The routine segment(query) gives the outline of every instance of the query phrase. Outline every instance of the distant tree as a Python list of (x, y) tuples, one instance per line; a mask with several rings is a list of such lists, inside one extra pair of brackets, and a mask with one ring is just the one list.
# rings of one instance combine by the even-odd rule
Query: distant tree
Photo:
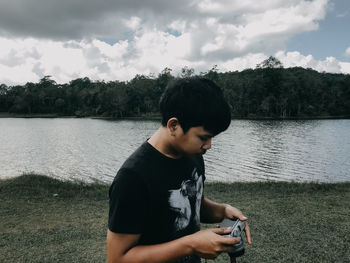
[(127, 86), (124, 82), (112, 81), (113, 82), (108, 82), (98, 95), (98, 102), (99, 100), (98, 106), (96, 110), (96, 114), (100, 114), (104, 116), (109, 116), (118, 118), (119, 117), (129, 116), (128, 110), (129, 106), (129, 98), (127, 92)]
[(59, 98), (55, 100), (55, 104), (56, 112), (60, 113), (64, 111), (65, 101), (64, 99), (60, 98)]
[(171, 75), (171, 73), (172, 69), (171, 69), (167, 67), (160, 72), (156, 80), (156, 86), (158, 87), (159, 95), (160, 97), (160, 95), (171, 80), (175, 78)]
[[(350, 75), (342, 74), (320, 73), (314, 70), (297, 67), (284, 69), (281, 62), (271, 57), (258, 65), (256, 69), (249, 69), (241, 71), (219, 73), (216, 65), (210, 70), (200, 75), (217, 82), (222, 88), (224, 95), (230, 104), (233, 117), (277, 117), (281, 118), (319, 116), (345, 116), (350, 117)], [(8, 86), (0, 84), (0, 111), (4, 112), (25, 113), (53, 113), (63, 115), (90, 116), (95, 115), (117, 117), (137, 116), (158, 113), (158, 100), (167, 84), (174, 78), (171, 68), (165, 68), (157, 77), (141, 75), (137, 75), (131, 80), (126, 82), (114, 81), (106, 83), (102, 81), (92, 81), (88, 78), (81, 78), (73, 80), (67, 84), (58, 85), (50, 76), (46, 76), (37, 83), (28, 82), (24, 85)], [(178, 77), (190, 77), (194, 75), (194, 70), (185, 66)]]
[(181, 69), (180, 77), (182, 78), (186, 78), (190, 77), (194, 75), (194, 69), (192, 68), (188, 68), (190, 67), (186, 66)]
[(7, 92), (9, 88), (8, 89), (7, 85), (3, 84), (0, 84), (0, 96), (6, 95)]
[(283, 68), (283, 64), (276, 58), (272, 56), (269, 57), (269, 58), (265, 60), (258, 64), (257, 64), (256, 68)]
[(143, 75), (136, 75), (132, 80), (128, 82), (127, 93), (129, 98), (129, 102), (130, 112), (135, 115), (139, 115), (143, 113), (149, 113), (154, 112), (158, 110), (158, 103), (160, 94), (158, 92), (155, 84), (156, 80), (147, 77)]
[(6, 112), (8, 110), (8, 106), (7, 95), (9, 88), (7, 85), (3, 84), (1, 84), (0, 87), (0, 112)]
[(204, 77), (205, 77), (215, 82), (217, 82), (219, 80), (219, 76), (218, 69), (217, 65), (214, 65), (211, 70), (209, 70), (205, 75), (204, 73)]
[(44, 76), (42, 79), (40, 79), (39, 83), (42, 87), (54, 85), (57, 83), (55, 81), (51, 79), (53, 77), (49, 75)]

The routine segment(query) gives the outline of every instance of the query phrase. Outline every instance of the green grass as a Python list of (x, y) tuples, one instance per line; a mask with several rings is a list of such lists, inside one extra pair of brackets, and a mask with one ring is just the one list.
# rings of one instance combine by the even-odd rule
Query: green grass
[[(218, 202), (229, 203), (240, 208), (248, 216), (252, 232), (253, 245), (247, 246), (245, 255), (236, 261), (241, 262), (350, 262), (350, 183), (338, 184), (259, 183), (236, 183), (232, 184), (208, 183), (205, 189), (206, 196)], [(63, 182), (47, 177), (35, 175), (26, 175), (13, 179), (0, 181), (0, 262), (105, 262), (105, 239), (107, 226), (108, 204), (108, 186), (95, 184), (89, 185), (81, 183)], [(223, 254), (213, 261), (206, 262), (228, 262), (228, 256)]]

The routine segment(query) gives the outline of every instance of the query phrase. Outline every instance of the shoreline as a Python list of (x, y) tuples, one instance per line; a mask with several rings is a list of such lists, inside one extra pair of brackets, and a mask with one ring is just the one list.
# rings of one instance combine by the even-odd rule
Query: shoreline
[[(266, 180), (264, 181), (239, 181), (235, 182), (225, 181), (206, 181), (205, 184), (208, 185), (228, 185), (226, 186), (235, 185), (275, 185), (273, 186), (282, 185), (290, 185), (288, 186), (294, 185), (299, 186), (297, 185), (316, 186), (327, 186), (348, 185), (350, 190), (350, 181), (325, 182), (313, 181), (306, 181), (302, 182), (296, 181), (270, 181)], [(0, 178), (0, 185), (7, 182), (16, 181), (26, 180), (26, 178), (34, 177), (39, 180), (43, 180), (54, 181), (59, 184), (75, 185), (96, 186), (108, 186), (113, 182), (108, 182), (96, 180), (91, 182), (88, 182), (80, 180), (73, 180), (54, 177), (42, 174), (32, 173), (24, 173), (17, 176)]]
[[(72, 116), (68, 115), (48, 114), (18, 114), (6, 113), (0, 112), (0, 118), (58, 118), (66, 118), (89, 119), (113, 120), (161, 120), (161, 115), (137, 116), (121, 117), (115, 118), (116, 117), (93, 116), (87, 116), (81, 117), (73, 115)], [(231, 120), (276, 120), (280, 121), (287, 120), (327, 120), (346, 119), (350, 119), (350, 116), (311, 116), (289, 117), (284, 118), (278, 117), (265, 117), (261, 116), (249, 117), (244, 117), (232, 116)]]

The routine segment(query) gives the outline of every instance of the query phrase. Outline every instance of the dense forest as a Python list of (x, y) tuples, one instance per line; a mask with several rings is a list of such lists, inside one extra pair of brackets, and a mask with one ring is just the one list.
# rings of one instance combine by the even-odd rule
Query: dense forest
[[(199, 75), (213, 80), (221, 86), (226, 97), (232, 107), (232, 116), (238, 118), (295, 118), (318, 117), (350, 117), (350, 75), (325, 73), (320, 73), (311, 69), (297, 68), (284, 68), (280, 61), (273, 57), (271, 57), (257, 65), (256, 69), (249, 69), (242, 71), (220, 73), (215, 65), (209, 72), (200, 73)], [(58, 84), (47, 75), (37, 83), (28, 82), (24, 85), (9, 86), (0, 84), (0, 112), (19, 114), (49, 114), (61, 116), (97, 116), (118, 118), (140, 116), (153, 116), (158, 114), (158, 102), (161, 94), (169, 81), (175, 78), (171, 73), (172, 69), (166, 68), (157, 76), (151, 76), (137, 75), (129, 81), (92, 81), (88, 78), (81, 78), (73, 80), (67, 84)], [(194, 75), (194, 70), (185, 66), (177, 78), (189, 77)]]

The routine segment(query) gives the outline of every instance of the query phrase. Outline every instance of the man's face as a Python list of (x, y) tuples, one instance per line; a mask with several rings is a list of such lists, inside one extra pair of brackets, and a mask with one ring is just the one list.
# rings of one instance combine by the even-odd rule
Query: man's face
[(213, 134), (207, 131), (202, 127), (204, 126), (192, 127), (185, 133), (184, 134), (181, 125), (177, 135), (176, 143), (176, 147), (180, 153), (184, 154), (185, 155), (200, 155), (205, 154), (205, 152), (211, 148), (211, 140), (213, 136)]

